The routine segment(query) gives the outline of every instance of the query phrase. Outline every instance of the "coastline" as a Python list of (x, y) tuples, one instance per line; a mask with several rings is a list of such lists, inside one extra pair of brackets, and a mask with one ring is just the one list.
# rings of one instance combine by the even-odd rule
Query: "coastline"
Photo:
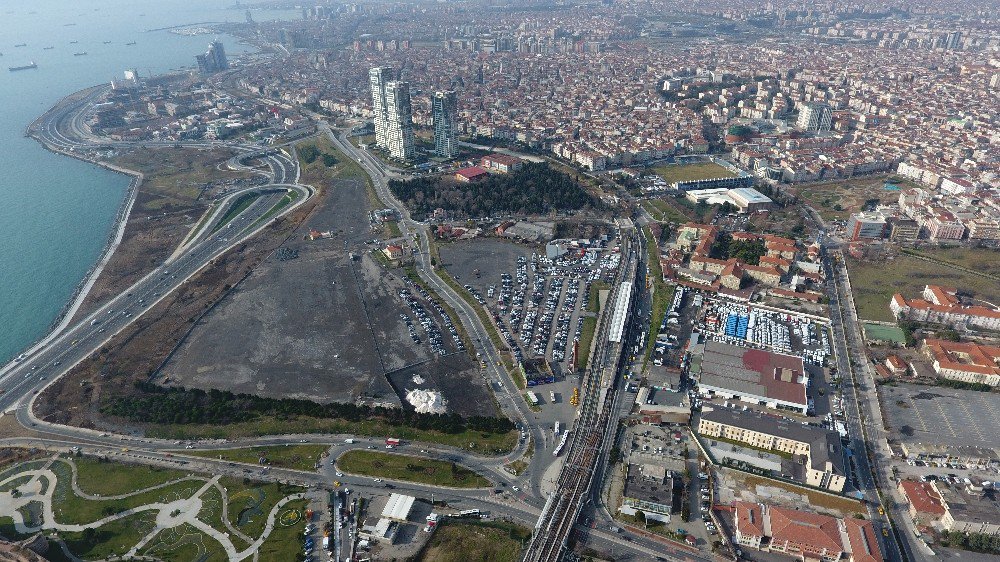
[(53, 111), (68, 103), (90, 94), (102, 85), (96, 85), (68, 94), (37, 118), (26, 128), (25, 136), (33, 139), (46, 149), (53, 153), (74, 158), (130, 178), (131, 180), (117, 212), (109, 234), (98, 258), (78, 283), (70, 297), (50, 324), (45, 334), (29, 344), (8, 360), (0, 371), (4, 371), (11, 365), (14, 358), (21, 354), (30, 355), (56, 337), (70, 324), (84, 302), (87, 296), (122, 241), (127, 224), (139, 189), (144, 179), (143, 174), (137, 171), (124, 168), (51, 145), (37, 135), (37, 124)]

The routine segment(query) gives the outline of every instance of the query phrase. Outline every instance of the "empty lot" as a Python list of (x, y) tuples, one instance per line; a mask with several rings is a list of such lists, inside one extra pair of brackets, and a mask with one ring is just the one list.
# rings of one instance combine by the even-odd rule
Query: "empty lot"
[[(406, 285), (397, 275), (390, 275), (368, 255), (373, 237), (367, 214), (369, 207), (365, 181), (354, 172), (335, 176), (316, 210), (272, 257), (251, 273), (224, 301), (200, 319), (158, 376), (161, 383), (207, 389), (216, 388), (282, 398), (297, 398), (325, 402), (364, 402), (399, 406), (401, 399), (385, 375), (417, 364), (434, 372), (435, 378), (447, 380), (449, 388), (463, 393), (445, 397), (457, 406), (463, 406), (462, 395), (472, 395), (480, 399), (460, 412), (492, 415), (496, 411), (467, 355), (442, 364), (424, 337), (420, 345), (413, 342), (400, 315), (411, 311), (398, 294)], [(332, 237), (309, 241), (304, 236), (312, 229), (332, 232)], [(352, 260), (351, 252), (362, 257)], [(455, 352), (453, 344), (446, 351)]]

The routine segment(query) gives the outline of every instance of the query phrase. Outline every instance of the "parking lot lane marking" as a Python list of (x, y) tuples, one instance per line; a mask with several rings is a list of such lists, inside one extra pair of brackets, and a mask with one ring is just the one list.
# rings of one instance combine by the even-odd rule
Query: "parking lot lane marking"
[(943, 423), (948, 426), (948, 430), (953, 438), (959, 438), (959, 435), (952, 424), (950, 419), (948, 415), (943, 406), (939, 403), (935, 402), (934, 406), (935, 405), (938, 413)]

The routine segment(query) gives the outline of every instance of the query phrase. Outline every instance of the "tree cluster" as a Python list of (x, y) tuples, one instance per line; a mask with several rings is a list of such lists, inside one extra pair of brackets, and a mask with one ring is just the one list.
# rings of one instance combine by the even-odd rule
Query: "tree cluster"
[(271, 398), (242, 393), (237, 394), (227, 391), (160, 387), (152, 383), (138, 381), (136, 385), (137, 393), (115, 397), (100, 409), (104, 414), (119, 416), (134, 421), (164, 424), (206, 424), (221, 425), (253, 421), (265, 416), (281, 418), (303, 416), (321, 419), (339, 419), (352, 422), (377, 420), (389, 426), (404, 427), (453, 434), (471, 431), (501, 434), (514, 430), (514, 425), (509, 419), (483, 416), (463, 417), (457, 414), (428, 414), (406, 409), (396, 409), (346, 403), (322, 404), (308, 400)]
[(544, 163), (526, 163), (519, 171), (509, 174), (492, 174), (488, 178), (472, 183), (463, 183), (449, 176), (423, 177), (407, 181), (391, 180), (389, 186), (393, 193), (408, 206), (413, 214), (419, 218), (425, 217), (438, 207), (458, 216), (475, 217), (518, 214), (523, 215), (538, 215), (561, 210), (578, 210), (584, 208), (596, 208), (600, 204), (569, 176), (552, 168)]
[(749, 265), (759, 265), (760, 258), (766, 254), (766, 248), (765, 243), (762, 239), (746, 240), (734, 240), (730, 233), (721, 233), (716, 239), (710, 251), (710, 257), (723, 260), (734, 258), (740, 260)]
[(1000, 536), (989, 535), (980, 533), (964, 533), (956, 531), (942, 533), (942, 542), (946, 543), (951, 546), (984, 553), (995, 554), (1000, 554)]

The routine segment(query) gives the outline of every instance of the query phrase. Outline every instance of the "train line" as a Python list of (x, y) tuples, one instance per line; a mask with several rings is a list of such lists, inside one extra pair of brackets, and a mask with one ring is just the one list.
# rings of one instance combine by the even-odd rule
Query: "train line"
[[(536, 525), (535, 532), (523, 558), (527, 562), (546, 562), (559, 560), (588, 496), (611, 438), (615, 424), (613, 420), (617, 377), (625, 354), (623, 347), (624, 338), (619, 342), (610, 341), (608, 334), (613, 314), (614, 306), (605, 306), (599, 318), (596, 332), (596, 344), (582, 386), (580, 412), (574, 426), (565, 463), (560, 473), (556, 491), (550, 496)], [(614, 281), (614, 298), (609, 298), (608, 303), (615, 303), (626, 282), (635, 282), (638, 261), (636, 253), (637, 244), (631, 238), (626, 238), (623, 253), (623, 264)], [(629, 314), (634, 303), (630, 300), (627, 304)], [(634, 300), (634, 292), (628, 291), (629, 298)]]

